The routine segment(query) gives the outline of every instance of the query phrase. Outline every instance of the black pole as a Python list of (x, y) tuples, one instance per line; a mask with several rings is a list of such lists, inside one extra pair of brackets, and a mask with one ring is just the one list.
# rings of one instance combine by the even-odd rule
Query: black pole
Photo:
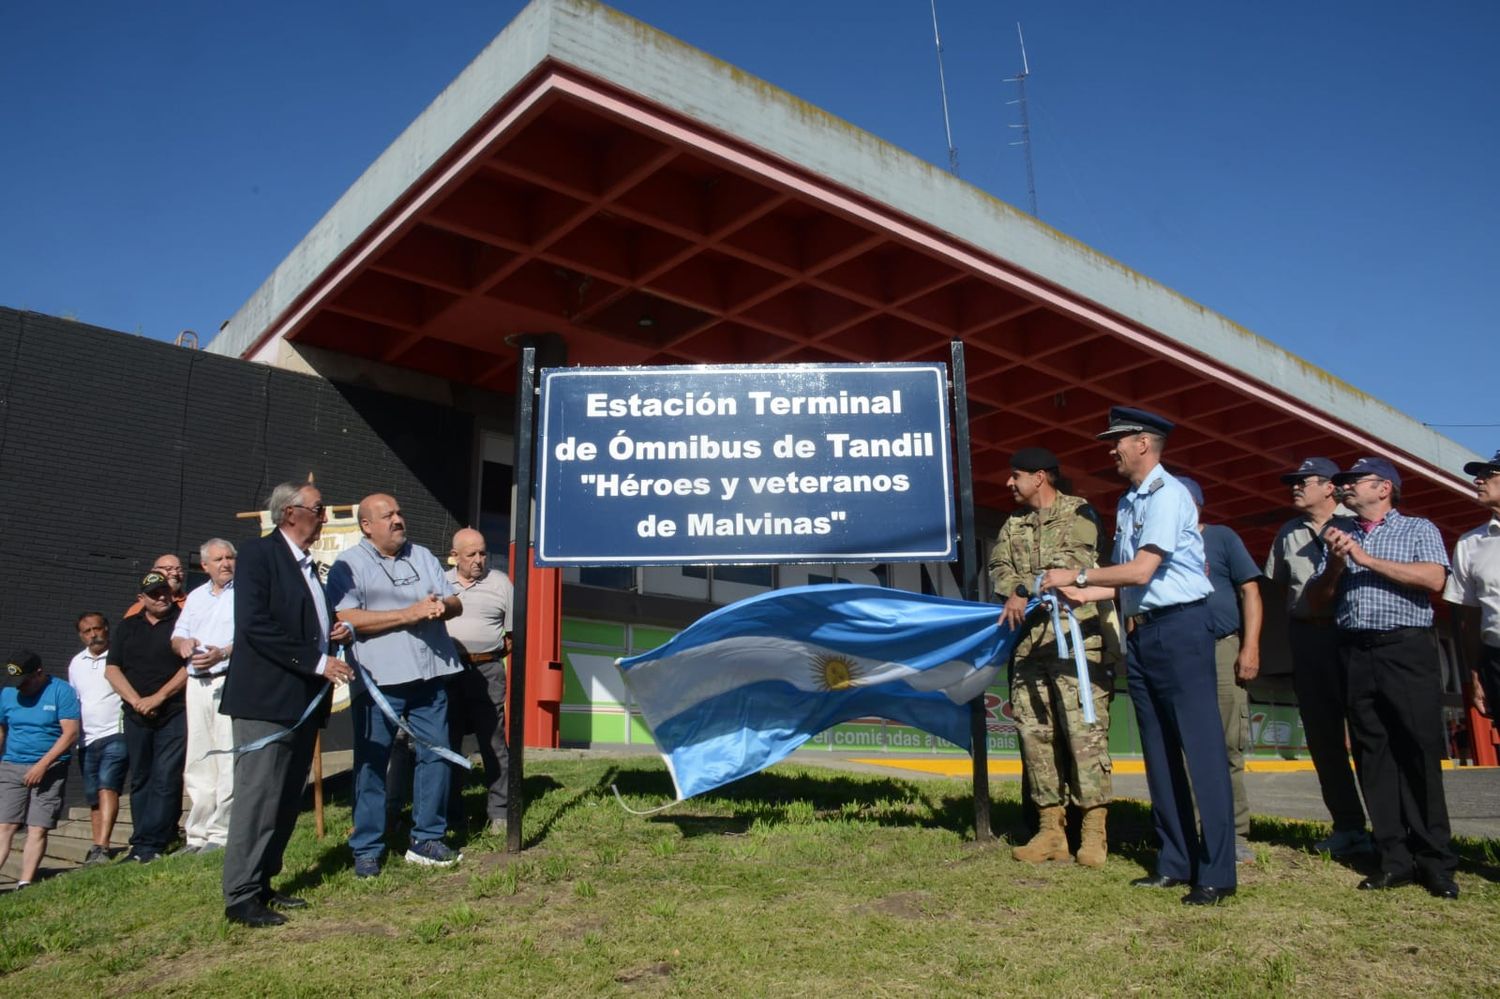
[[(970, 453), (970, 434), (967, 400), (967, 385), (963, 342), (955, 339), (950, 343), (953, 408), (956, 439), (955, 461), (958, 483), (961, 592), (965, 600), (979, 600), (977, 546), (975, 531), (974, 500)], [(981, 842), (991, 838), (990, 809), (987, 758), (987, 729), (983, 692), (970, 703), (970, 727), (975, 839)]]
[(522, 848), (526, 668), (531, 524), (534, 466), (536, 387), (536, 346), (523, 340), (517, 375), (514, 464), (517, 507), (513, 535), (516, 563), (513, 584), (513, 633), (508, 710), (506, 716), (508, 735), (508, 791), (506, 851), (517, 854)]

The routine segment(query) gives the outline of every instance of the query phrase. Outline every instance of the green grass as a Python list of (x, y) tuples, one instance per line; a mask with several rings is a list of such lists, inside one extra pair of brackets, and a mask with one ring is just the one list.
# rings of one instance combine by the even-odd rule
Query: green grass
[[(1353, 890), (1360, 873), (1307, 850), (1327, 827), (1257, 819), (1252, 831), (1258, 862), (1243, 872), (1239, 896), (1215, 910), (1183, 908), (1177, 892), (1129, 888), (1150, 862), (1148, 815), (1136, 802), (1111, 806), (1111, 858), (1102, 873), (1071, 865), (1025, 866), (1012, 861), (1003, 843), (973, 844), (967, 786), (961, 782), (871, 777), (784, 766), (649, 818), (629, 815), (612, 800), (612, 783), (635, 808), (651, 807), (670, 797), (670, 782), (654, 759), (538, 754), (529, 760), (525, 853), (511, 858), (495, 836), (465, 844), (466, 860), (453, 870), (417, 868), (392, 859), (379, 879), (355, 881), (344, 840), (350, 823), (346, 796), (335, 793), (328, 814), (329, 838), (316, 842), (304, 815), (278, 886), (313, 903), (276, 930), (231, 927), (222, 917), (217, 856), (171, 858), (149, 865), (84, 869), (0, 899), (0, 970), (7, 995), (100, 996), (132, 991), (200, 995), (510, 995), (929, 996), (1007, 992), (1028, 995), (1450, 995), (1500, 992), (1500, 879), (1494, 842), (1461, 841), (1463, 899), (1446, 904), (1413, 887), (1372, 896)], [(1015, 784), (999, 784), (994, 824), (1002, 831), (1019, 824)]]

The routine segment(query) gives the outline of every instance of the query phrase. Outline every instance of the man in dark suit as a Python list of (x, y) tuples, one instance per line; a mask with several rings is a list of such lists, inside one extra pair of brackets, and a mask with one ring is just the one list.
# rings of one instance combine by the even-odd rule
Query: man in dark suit
[(346, 662), (328, 655), (330, 642), (346, 641), (349, 632), (341, 623), (330, 632), (331, 619), (321, 581), (307, 550), (323, 530), (324, 511), (319, 490), (308, 484), (285, 483), (274, 488), (266, 505), (278, 527), (268, 535), (246, 543), (240, 550), (234, 590), (235, 629), (231, 663), (219, 711), (231, 717), (236, 747), (271, 739), (258, 749), (237, 754), (234, 765), (236, 796), (225, 853), (223, 884), (226, 918), (250, 926), (280, 925), (286, 919), (273, 909), (302, 908), (306, 901), (276, 893), (271, 887), (296, 821), (317, 730), (325, 723), (329, 710), (328, 683), (346, 683), (353, 674)]

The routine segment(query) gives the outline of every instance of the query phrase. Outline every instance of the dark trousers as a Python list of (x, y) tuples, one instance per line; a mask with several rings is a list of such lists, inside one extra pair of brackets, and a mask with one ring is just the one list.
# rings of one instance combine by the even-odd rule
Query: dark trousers
[(1477, 670), (1492, 725), (1500, 725), (1500, 648), (1481, 646)]
[(1289, 636), (1293, 665), (1292, 680), (1309, 752), (1318, 778), (1323, 799), (1337, 832), (1363, 830), (1365, 815), (1350, 762), (1345, 736), (1345, 711), (1339, 649), (1338, 631), (1331, 621), (1293, 620), (1289, 621)]
[[(1226, 748), (1218, 710), (1213, 634), (1206, 604), (1201, 603), (1137, 624), (1127, 639), (1128, 687), (1137, 716), (1154, 824), (1160, 845), (1156, 873), (1216, 888), (1236, 887), (1233, 803)], [(1201, 835), (1194, 814), (1194, 798), (1202, 818)]]
[(186, 743), (186, 715), (181, 710), (153, 727), (136, 720), (132, 712), (125, 711), (123, 725), (131, 774), (130, 803), (133, 832), (129, 842), (133, 851), (161, 853), (175, 839), (181, 814)]
[[(462, 752), (461, 746), (465, 733), (473, 731), (483, 763), (485, 784), (487, 788), (486, 815), (489, 820), (505, 819), (508, 805), (508, 751), (505, 729), (506, 670), (504, 660), (499, 660), (467, 668), (450, 681), (448, 691), (448, 714), (450, 745), (455, 752)], [(466, 776), (456, 769), (453, 774), (448, 813), (450, 826), (457, 827), (466, 821), (460, 799)]]
[[(271, 879), (281, 871), (284, 852), (299, 814), (302, 795), (312, 758), (318, 728), (310, 721), (294, 731), (289, 737), (276, 740), (256, 751), (237, 755), (234, 764), (235, 798), (224, 855), (222, 882), (226, 908), (252, 899), (265, 898), (271, 893)], [(234, 745), (241, 746), (288, 727), (276, 722), (235, 718), (232, 723)]]
[(1440, 764), (1446, 753), (1441, 711), (1440, 666), (1434, 634), (1430, 628), (1406, 628), (1383, 632), (1342, 632), (1339, 640), (1350, 732), (1356, 751), (1362, 789), (1383, 871), (1397, 876), (1447, 877), (1458, 862), (1450, 847), (1450, 830)]

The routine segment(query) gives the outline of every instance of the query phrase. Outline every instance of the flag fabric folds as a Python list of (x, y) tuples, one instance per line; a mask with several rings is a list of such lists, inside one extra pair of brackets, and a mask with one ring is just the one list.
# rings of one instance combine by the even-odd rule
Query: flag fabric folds
[(998, 624), (998, 607), (872, 586), (833, 584), (776, 590), (729, 605), (705, 616), (659, 648), (616, 662), (666, 761), (681, 801), (771, 766), (825, 728), (857, 718), (875, 716), (916, 727), (967, 749), (970, 745), (968, 702), (990, 687), (1016, 641), (1014, 631)]

